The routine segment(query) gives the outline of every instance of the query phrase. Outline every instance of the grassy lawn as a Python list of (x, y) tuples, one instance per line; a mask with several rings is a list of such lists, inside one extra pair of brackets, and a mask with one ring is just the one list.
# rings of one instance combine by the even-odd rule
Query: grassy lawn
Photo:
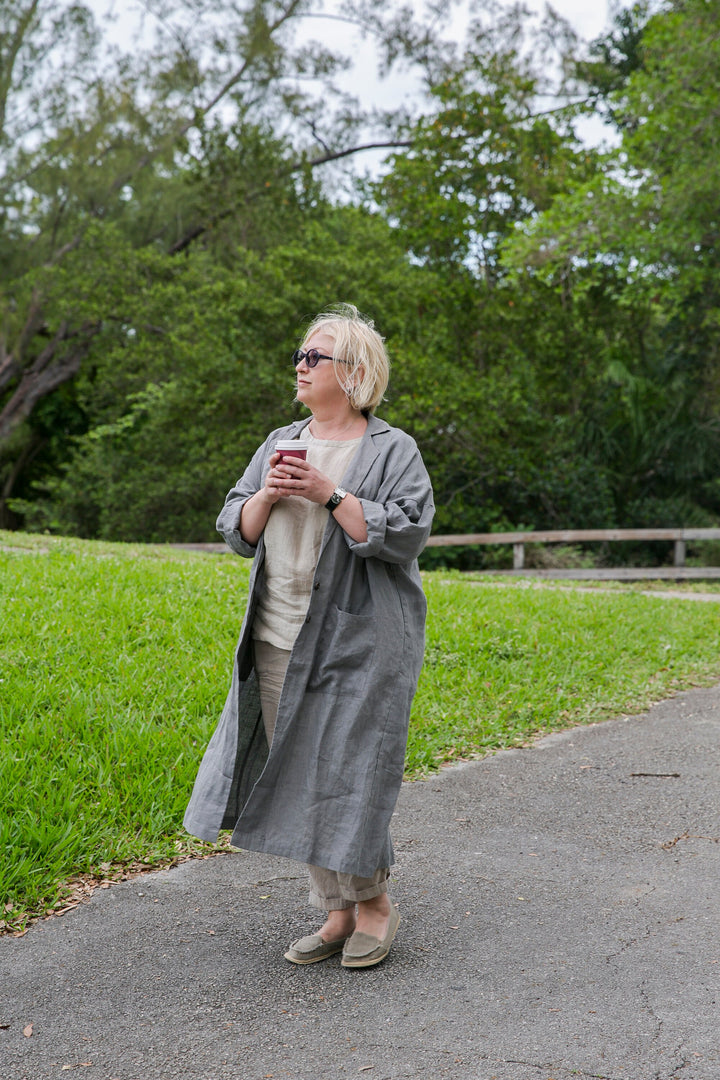
[(435, 572), (424, 577), (430, 610), (425, 669), (415, 704), (406, 768), (411, 777), (434, 767), (438, 763), (481, 754), (499, 747), (523, 744), (536, 733), (642, 710), (682, 688), (705, 683), (720, 675), (720, 607), (715, 604), (657, 598), (627, 588), (615, 590), (580, 590), (557, 584), (493, 579)]
[[(0, 765), (0, 930), (20, 930), (30, 917), (61, 907), (69, 894), (68, 882), (81, 875), (113, 877), (139, 862), (147, 866), (212, 850), (182, 833), (181, 819), (201, 754), (222, 707), (246, 594), (249, 564), (244, 560), (149, 547), (0, 533), (0, 730), (4, 744)], [(440, 572), (424, 575), (430, 610), (426, 664), (413, 710), (406, 775), (417, 778), (447, 763), (526, 741), (540, 732), (639, 710), (683, 687), (707, 683), (720, 676), (720, 612), (716, 604), (649, 597), (632, 588), (589, 591)]]

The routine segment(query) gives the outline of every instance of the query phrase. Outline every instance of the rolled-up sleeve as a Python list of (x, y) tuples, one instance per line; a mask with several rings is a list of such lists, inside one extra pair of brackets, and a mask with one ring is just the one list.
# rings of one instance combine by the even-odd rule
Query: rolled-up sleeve
[(399, 453), (388, 455), (384, 463), (383, 473), (376, 498), (358, 497), (363, 509), (368, 534), (366, 542), (357, 542), (346, 534), (346, 540), (353, 553), (361, 557), (375, 557), (391, 563), (407, 563), (417, 558), (422, 551), (430, 534), (434, 512), (432, 486), (420, 454), (413, 440), (406, 436)]
[(269, 460), (268, 439), (255, 453), (243, 475), (226, 497), (224, 506), (216, 520), (216, 529), (223, 537), (228, 546), (235, 552), (244, 557), (253, 558), (258, 548), (249, 544), (243, 539), (239, 529), (241, 513), (245, 502), (263, 486)]

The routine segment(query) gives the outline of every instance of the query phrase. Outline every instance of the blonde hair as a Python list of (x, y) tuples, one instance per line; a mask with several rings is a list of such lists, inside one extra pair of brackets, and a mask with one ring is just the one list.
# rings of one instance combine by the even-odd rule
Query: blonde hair
[(334, 368), (338, 381), (345, 391), (352, 407), (363, 412), (373, 412), (382, 400), (389, 381), (390, 364), (383, 339), (374, 327), (373, 321), (359, 313), (358, 308), (350, 304), (341, 304), (316, 316), (304, 334), (302, 349), (314, 334), (324, 333), (334, 341)]

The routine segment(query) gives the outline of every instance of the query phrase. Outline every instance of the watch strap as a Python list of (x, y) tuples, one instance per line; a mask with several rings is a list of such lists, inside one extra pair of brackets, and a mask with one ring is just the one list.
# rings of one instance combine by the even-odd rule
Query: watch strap
[(325, 505), (327, 510), (332, 513), (340, 504), (347, 493), (344, 489), (337, 486), (330, 498)]

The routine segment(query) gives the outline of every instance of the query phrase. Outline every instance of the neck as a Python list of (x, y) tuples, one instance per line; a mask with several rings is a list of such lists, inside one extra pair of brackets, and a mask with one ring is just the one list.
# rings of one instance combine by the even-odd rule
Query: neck
[(349, 439), (360, 436), (364, 431), (367, 425), (366, 417), (359, 411), (349, 409), (338, 416), (336, 412), (328, 416), (321, 413), (314, 413), (309, 427), (313, 436), (319, 439), (332, 440)]

